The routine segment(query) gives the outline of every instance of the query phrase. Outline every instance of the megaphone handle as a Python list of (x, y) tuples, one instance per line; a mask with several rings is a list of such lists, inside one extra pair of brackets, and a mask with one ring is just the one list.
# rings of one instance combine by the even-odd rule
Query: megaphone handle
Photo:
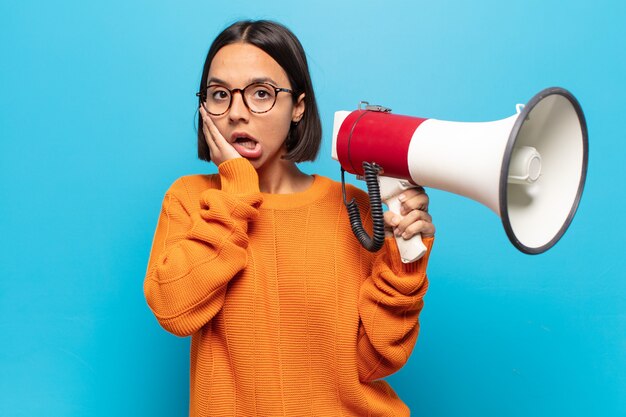
[[(417, 234), (408, 240), (400, 236), (395, 236), (397, 244), (401, 257), (402, 263), (411, 263), (421, 258), (426, 253), (427, 249), (423, 243), (421, 238), (421, 234)], [(385, 202), (389, 209), (389, 211), (401, 217), (401, 203), (397, 195), (385, 200)]]

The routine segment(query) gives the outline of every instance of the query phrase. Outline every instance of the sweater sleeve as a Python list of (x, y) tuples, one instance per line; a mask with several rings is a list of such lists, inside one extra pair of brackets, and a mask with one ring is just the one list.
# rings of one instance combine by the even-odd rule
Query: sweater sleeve
[(144, 285), (144, 292), (148, 304), (161, 325), (168, 331), (180, 336), (192, 335), (212, 319), (222, 308), (228, 283), (247, 265), (248, 225), (258, 214), (258, 208), (262, 200), (256, 172), (246, 159), (238, 158), (221, 163), (218, 169), (221, 182), (221, 189), (208, 189), (201, 192), (199, 201), (189, 201), (183, 178), (176, 182), (166, 193), (154, 238)]
[(374, 260), (371, 274), (362, 284), (359, 296), (359, 308), (360, 322), (357, 348), (359, 377), (361, 381), (372, 381), (389, 375), (400, 369), (407, 361), (416, 342), (419, 330), (419, 315), (423, 305), (423, 298), (428, 286), (426, 270), (434, 238), (423, 238), (427, 251), (422, 258), (415, 262), (407, 264), (402, 263), (395, 239), (389, 236), (385, 241), (384, 246)]

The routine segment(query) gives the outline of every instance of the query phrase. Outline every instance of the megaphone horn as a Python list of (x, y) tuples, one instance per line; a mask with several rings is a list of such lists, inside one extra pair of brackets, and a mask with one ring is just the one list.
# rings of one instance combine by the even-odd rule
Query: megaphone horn
[[(391, 114), (389, 109), (379, 106), (367, 106), (354, 111), (340, 111), (335, 113), (332, 157), (340, 162), (342, 169), (357, 175), (363, 175), (362, 162), (373, 162), (381, 167), (385, 176), (396, 178), (394, 182), (384, 181), (380, 183), (383, 200), (390, 202), (398, 193), (414, 184), (443, 190), (468, 197), (485, 205), (500, 216), (508, 238), (519, 251), (530, 254), (542, 253), (554, 246), (570, 225), (579, 204), (586, 177), (588, 154), (588, 142), (586, 122), (580, 104), (570, 92), (562, 88), (554, 87), (543, 90), (534, 96), (525, 106), (519, 105), (515, 114), (505, 119), (488, 122), (457, 122)], [(402, 256), (405, 263), (416, 259), (413, 255)], [(402, 238), (398, 238), (398, 245), (406, 245)]]

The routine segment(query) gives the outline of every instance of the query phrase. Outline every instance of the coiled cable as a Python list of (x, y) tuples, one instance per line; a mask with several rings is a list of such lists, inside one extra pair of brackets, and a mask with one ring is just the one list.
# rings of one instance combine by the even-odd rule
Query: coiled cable
[(352, 230), (354, 234), (364, 248), (371, 252), (377, 252), (383, 245), (385, 236), (383, 211), (378, 180), (378, 175), (382, 168), (375, 163), (363, 162), (364, 178), (367, 186), (370, 202), (370, 210), (373, 223), (373, 235), (371, 238), (365, 230), (362, 224), (359, 208), (354, 198), (348, 203), (346, 199), (346, 194), (344, 176), (345, 169), (341, 168), (342, 187), (344, 203), (347, 209)]

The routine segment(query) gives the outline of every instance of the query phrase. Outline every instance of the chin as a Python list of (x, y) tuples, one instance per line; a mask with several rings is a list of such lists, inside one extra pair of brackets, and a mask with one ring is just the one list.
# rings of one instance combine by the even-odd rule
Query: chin
[(246, 159), (250, 162), (253, 167), (258, 170), (260, 168), (263, 166), (265, 161), (264, 161), (260, 158), (244, 158)]

